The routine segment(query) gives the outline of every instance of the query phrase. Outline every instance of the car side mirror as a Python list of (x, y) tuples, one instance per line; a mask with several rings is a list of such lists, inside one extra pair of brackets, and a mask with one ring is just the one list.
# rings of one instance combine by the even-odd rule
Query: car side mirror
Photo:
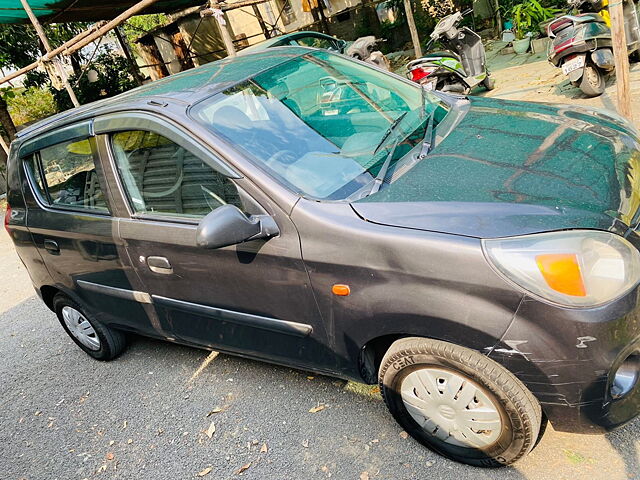
[(200, 221), (196, 233), (196, 242), (198, 247), (213, 249), (237, 244), (250, 240), (272, 237), (279, 234), (279, 230), (273, 218), (267, 215), (254, 216), (248, 217), (234, 205), (226, 204), (212, 211)]

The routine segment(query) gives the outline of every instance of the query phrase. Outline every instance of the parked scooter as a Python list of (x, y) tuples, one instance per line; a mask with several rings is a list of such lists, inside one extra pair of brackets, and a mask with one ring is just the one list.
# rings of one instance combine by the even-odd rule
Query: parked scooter
[(390, 70), (390, 63), (386, 57), (378, 48), (378, 43), (380, 40), (375, 38), (375, 36), (367, 36), (356, 39), (346, 50), (346, 54), (352, 57), (375, 65), (386, 70)]
[[(598, 96), (604, 92), (606, 75), (614, 70), (614, 61), (608, 9), (608, 0), (569, 0), (569, 5), (577, 9), (580, 13), (576, 15), (567, 15), (560, 17), (549, 24), (547, 32), (551, 41), (548, 54), (549, 61), (556, 67), (560, 67), (573, 85), (580, 88), (588, 97)], [(640, 25), (638, 21), (637, 6), (633, 0), (623, 0), (624, 24), (627, 42), (628, 53), (637, 55), (640, 48)]]
[(426, 48), (427, 51), (438, 40), (449, 50), (429, 53), (423, 57), (410, 62), (407, 66), (409, 71), (407, 76), (412, 80), (423, 85), (428, 90), (440, 90), (444, 92), (469, 93), (473, 87), (482, 83), (487, 90), (493, 90), (494, 82), (486, 68), (486, 58), (484, 46), (479, 35), (467, 27), (458, 28), (464, 16), (473, 11), (470, 9), (464, 12), (457, 12), (445, 17), (438, 22), (430, 36), (431, 38)]

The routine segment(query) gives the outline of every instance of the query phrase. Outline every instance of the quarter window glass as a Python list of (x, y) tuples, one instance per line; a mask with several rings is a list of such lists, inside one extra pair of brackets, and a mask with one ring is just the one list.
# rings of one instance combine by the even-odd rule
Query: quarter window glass
[[(85, 140), (66, 142), (42, 149), (39, 154), (44, 173), (46, 188), (50, 202), (55, 205), (101, 211), (109, 211), (100, 185), (89, 140)], [(31, 162), (31, 168), (40, 189), (44, 186), (34, 162)]]
[(200, 218), (222, 205), (229, 204), (242, 208), (238, 191), (233, 182), (188, 151), (165, 137), (149, 131), (127, 131), (114, 134), (112, 138), (112, 144), (119, 173), (135, 212), (184, 216)]
[(46, 195), (44, 185), (41, 174), (38, 164), (36, 156), (33, 154), (28, 157), (24, 159), (24, 163), (31, 177), (35, 183), (35, 186), (40, 194), (42, 198), (46, 198)]

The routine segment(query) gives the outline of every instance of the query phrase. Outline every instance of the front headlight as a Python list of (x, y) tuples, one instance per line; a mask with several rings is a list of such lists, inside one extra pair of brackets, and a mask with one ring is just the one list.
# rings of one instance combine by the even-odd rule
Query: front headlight
[(635, 287), (640, 280), (640, 253), (630, 242), (620, 236), (605, 231), (573, 230), (529, 235), (516, 237), (482, 240), (482, 246), (486, 257), (495, 268), (508, 279), (532, 294), (548, 301), (565, 306), (576, 307), (597, 306), (621, 297)]

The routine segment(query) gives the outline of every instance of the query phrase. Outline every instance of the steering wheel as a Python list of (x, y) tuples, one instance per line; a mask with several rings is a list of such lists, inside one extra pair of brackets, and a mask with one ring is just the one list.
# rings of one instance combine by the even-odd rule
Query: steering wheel
[(277, 152), (267, 159), (265, 162), (266, 165), (275, 170), (277, 170), (277, 164), (283, 165), (289, 165), (295, 162), (299, 157), (292, 150), (285, 149)]

